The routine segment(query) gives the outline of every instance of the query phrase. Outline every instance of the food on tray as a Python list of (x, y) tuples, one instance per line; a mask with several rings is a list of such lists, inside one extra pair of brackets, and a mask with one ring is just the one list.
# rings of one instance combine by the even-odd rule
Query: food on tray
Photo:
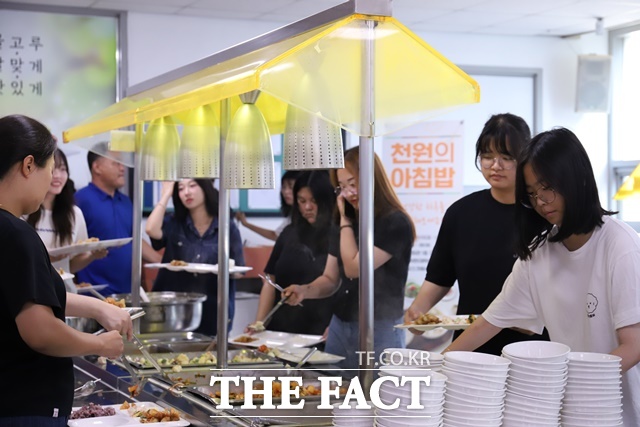
[(184, 261), (180, 260), (172, 260), (169, 264), (173, 266), (188, 266), (188, 263)]
[(100, 239), (96, 237), (92, 237), (87, 239), (86, 239), (75, 242), (75, 244), (82, 244), (89, 243), (98, 242)]
[(78, 419), (98, 417), (111, 416), (116, 414), (115, 409), (109, 407), (105, 408), (98, 404), (92, 403), (83, 406), (79, 409), (71, 413), (70, 419)]
[(465, 324), (471, 324), (477, 319), (477, 315), (471, 314), (467, 318), (459, 317), (453, 318), (445, 316), (439, 316), (429, 313), (423, 314), (410, 324), (421, 325), (436, 325), (440, 324), (444, 325)]
[(103, 300), (107, 303), (114, 305), (121, 308), (126, 308), (126, 304), (124, 299), (117, 300), (117, 299), (111, 297), (108, 297)]
[(258, 340), (258, 338), (242, 335), (234, 340), (234, 342), (244, 343), (248, 343), (253, 342)]
[(272, 357), (276, 357), (276, 356), (273, 350), (265, 345), (263, 344), (258, 347), (257, 350), (258, 351)]
[[(205, 352), (200, 355), (193, 357), (190, 359), (188, 355), (181, 353), (174, 357), (163, 357), (161, 356), (156, 358), (157, 362), (162, 366), (173, 366), (171, 367), (189, 365), (206, 365), (215, 364), (217, 360), (215, 355), (211, 352)], [(129, 360), (142, 366), (149, 367), (154, 366), (145, 357), (133, 357), (127, 356)], [(174, 372), (180, 372), (175, 370), (174, 370)]]
[(248, 329), (250, 329), (254, 331), (255, 332), (261, 332), (265, 330), (265, 327), (263, 322), (261, 321), (256, 321), (248, 326)]
[(414, 324), (421, 325), (435, 324), (439, 324), (443, 322), (442, 321), (438, 316), (428, 313), (426, 313), (415, 319)]
[(250, 354), (243, 353), (239, 353), (232, 358), (230, 362), (233, 363), (246, 363), (263, 362), (266, 360), (265, 359), (258, 357), (253, 356)]
[(80, 288), (85, 288), (93, 286), (91, 284), (91, 283), (86, 282), (82, 282), (75, 285), (77, 286), (75, 287)]
[(146, 409), (137, 405), (136, 403), (130, 403), (126, 401), (120, 406), (120, 409), (125, 410), (132, 416), (140, 418), (140, 423), (154, 423), (163, 422), (180, 421), (180, 413), (176, 410), (172, 408), (167, 409), (163, 408), (154, 408)]

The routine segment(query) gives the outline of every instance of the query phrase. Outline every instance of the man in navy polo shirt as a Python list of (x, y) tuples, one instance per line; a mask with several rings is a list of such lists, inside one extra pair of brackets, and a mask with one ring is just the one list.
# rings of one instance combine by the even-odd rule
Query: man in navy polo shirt
[[(106, 144), (101, 143), (93, 150), (106, 153), (104, 157), (93, 151), (89, 152), (87, 158), (92, 178), (89, 184), (75, 193), (76, 205), (82, 210), (86, 221), (88, 236), (105, 240), (132, 237), (132, 230), (133, 207), (131, 200), (118, 190), (125, 185), (125, 165), (113, 159), (118, 159), (118, 154), (106, 151)], [(116, 293), (131, 293), (132, 252), (132, 242), (124, 246), (110, 250), (107, 257), (95, 261), (85, 268), (76, 273), (79, 282), (87, 282), (94, 285), (105, 284), (109, 286), (100, 292), (105, 295)], [(142, 247), (143, 260), (150, 262), (160, 262), (161, 256), (152, 249), (148, 243), (143, 240)]]

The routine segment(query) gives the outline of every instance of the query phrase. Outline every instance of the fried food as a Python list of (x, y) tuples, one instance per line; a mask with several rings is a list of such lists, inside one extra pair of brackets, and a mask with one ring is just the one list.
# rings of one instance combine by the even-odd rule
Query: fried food
[(107, 297), (105, 300), (105, 302), (116, 306), (122, 308), (126, 308), (126, 304), (124, 299), (117, 300), (111, 297)]
[(257, 338), (244, 335), (235, 339), (234, 342), (244, 343), (248, 343), (253, 342), (258, 340), (258, 338)]
[(188, 266), (188, 263), (184, 261), (180, 260), (172, 260), (169, 264), (173, 266)]
[(92, 237), (87, 239), (86, 239), (75, 242), (75, 244), (82, 244), (96, 242), (100, 241), (100, 239), (96, 237)]
[(438, 324), (442, 323), (442, 320), (437, 316), (429, 313), (425, 313), (415, 320), (414, 323), (417, 325), (421, 325)]
[(163, 422), (180, 421), (180, 413), (176, 410), (172, 408), (167, 409), (163, 408), (158, 409), (154, 408), (148, 409), (138, 408), (136, 404), (125, 401), (120, 407), (120, 409), (128, 411), (131, 416), (140, 418), (140, 423), (154, 423)]

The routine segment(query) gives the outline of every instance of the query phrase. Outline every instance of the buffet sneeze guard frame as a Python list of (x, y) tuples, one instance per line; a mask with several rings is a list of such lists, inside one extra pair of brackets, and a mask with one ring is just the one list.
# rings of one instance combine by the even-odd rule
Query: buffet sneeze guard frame
[[(86, 146), (86, 142), (135, 125), (135, 141), (128, 147), (119, 146), (120, 150), (134, 151), (137, 159), (134, 174), (134, 239), (140, 240), (142, 213), (142, 190), (140, 170), (140, 153), (144, 124), (168, 116), (180, 127), (189, 112), (204, 105), (220, 105), (220, 160), (224, 162), (225, 140), (231, 118), (241, 106), (240, 95), (256, 90), (262, 92), (255, 105), (262, 113), (271, 134), (283, 133), (288, 105), (293, 106), (359, 136), (361, 148), (360, 165), (360, 323), (360, 351), (373, 352), (373, 165), (375, 137), (387, 134), (460, 106), (479, 102), (479, 86), (474, 80), (392, 17), (391, 0), (352, 0), (130, 87), (126, 98), (63, 133), (64, 141)], [(226, 368), (227, 346), (229, 259), (229, 178), (222, 173), (220, 177), (218, 287), (218, 367)], [(315, 74), (321, 77), (324, 85), (321, 95), (330, 98), (323, 102), (303, 96), (292, 82), (300, 81), (308, 68), (308, 62), (319, 60)], [(132, 280), (132, 297), (134, 304), (138, 301), (141, 269), (141, 245), (134, 245)], [(371, 381), (371, 366), (362, 365), (359, 373), (367, 389)]]

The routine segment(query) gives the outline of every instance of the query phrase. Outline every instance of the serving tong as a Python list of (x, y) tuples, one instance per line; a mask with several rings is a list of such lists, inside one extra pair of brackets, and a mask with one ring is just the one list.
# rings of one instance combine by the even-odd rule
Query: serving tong
[[(287, 301), (291, 295), (289, 295), (280, 299), (280, 300), (269, 312), (262, 320), (262, 326), (266, 328), (266, 326), (273, 316), (280, 308)], [(281, 286), (272, 281), (269, 275), (265, 275), (259, 274), (258, 276), (276, 289), (282, 293), (284, 290)], [(255, 332), (261, 332), (255, 329), (255, 323), (248, 326), (248, 330), (249, 329)], [(302, 304), (298, 304), (298, 305), (302, 307)]]

